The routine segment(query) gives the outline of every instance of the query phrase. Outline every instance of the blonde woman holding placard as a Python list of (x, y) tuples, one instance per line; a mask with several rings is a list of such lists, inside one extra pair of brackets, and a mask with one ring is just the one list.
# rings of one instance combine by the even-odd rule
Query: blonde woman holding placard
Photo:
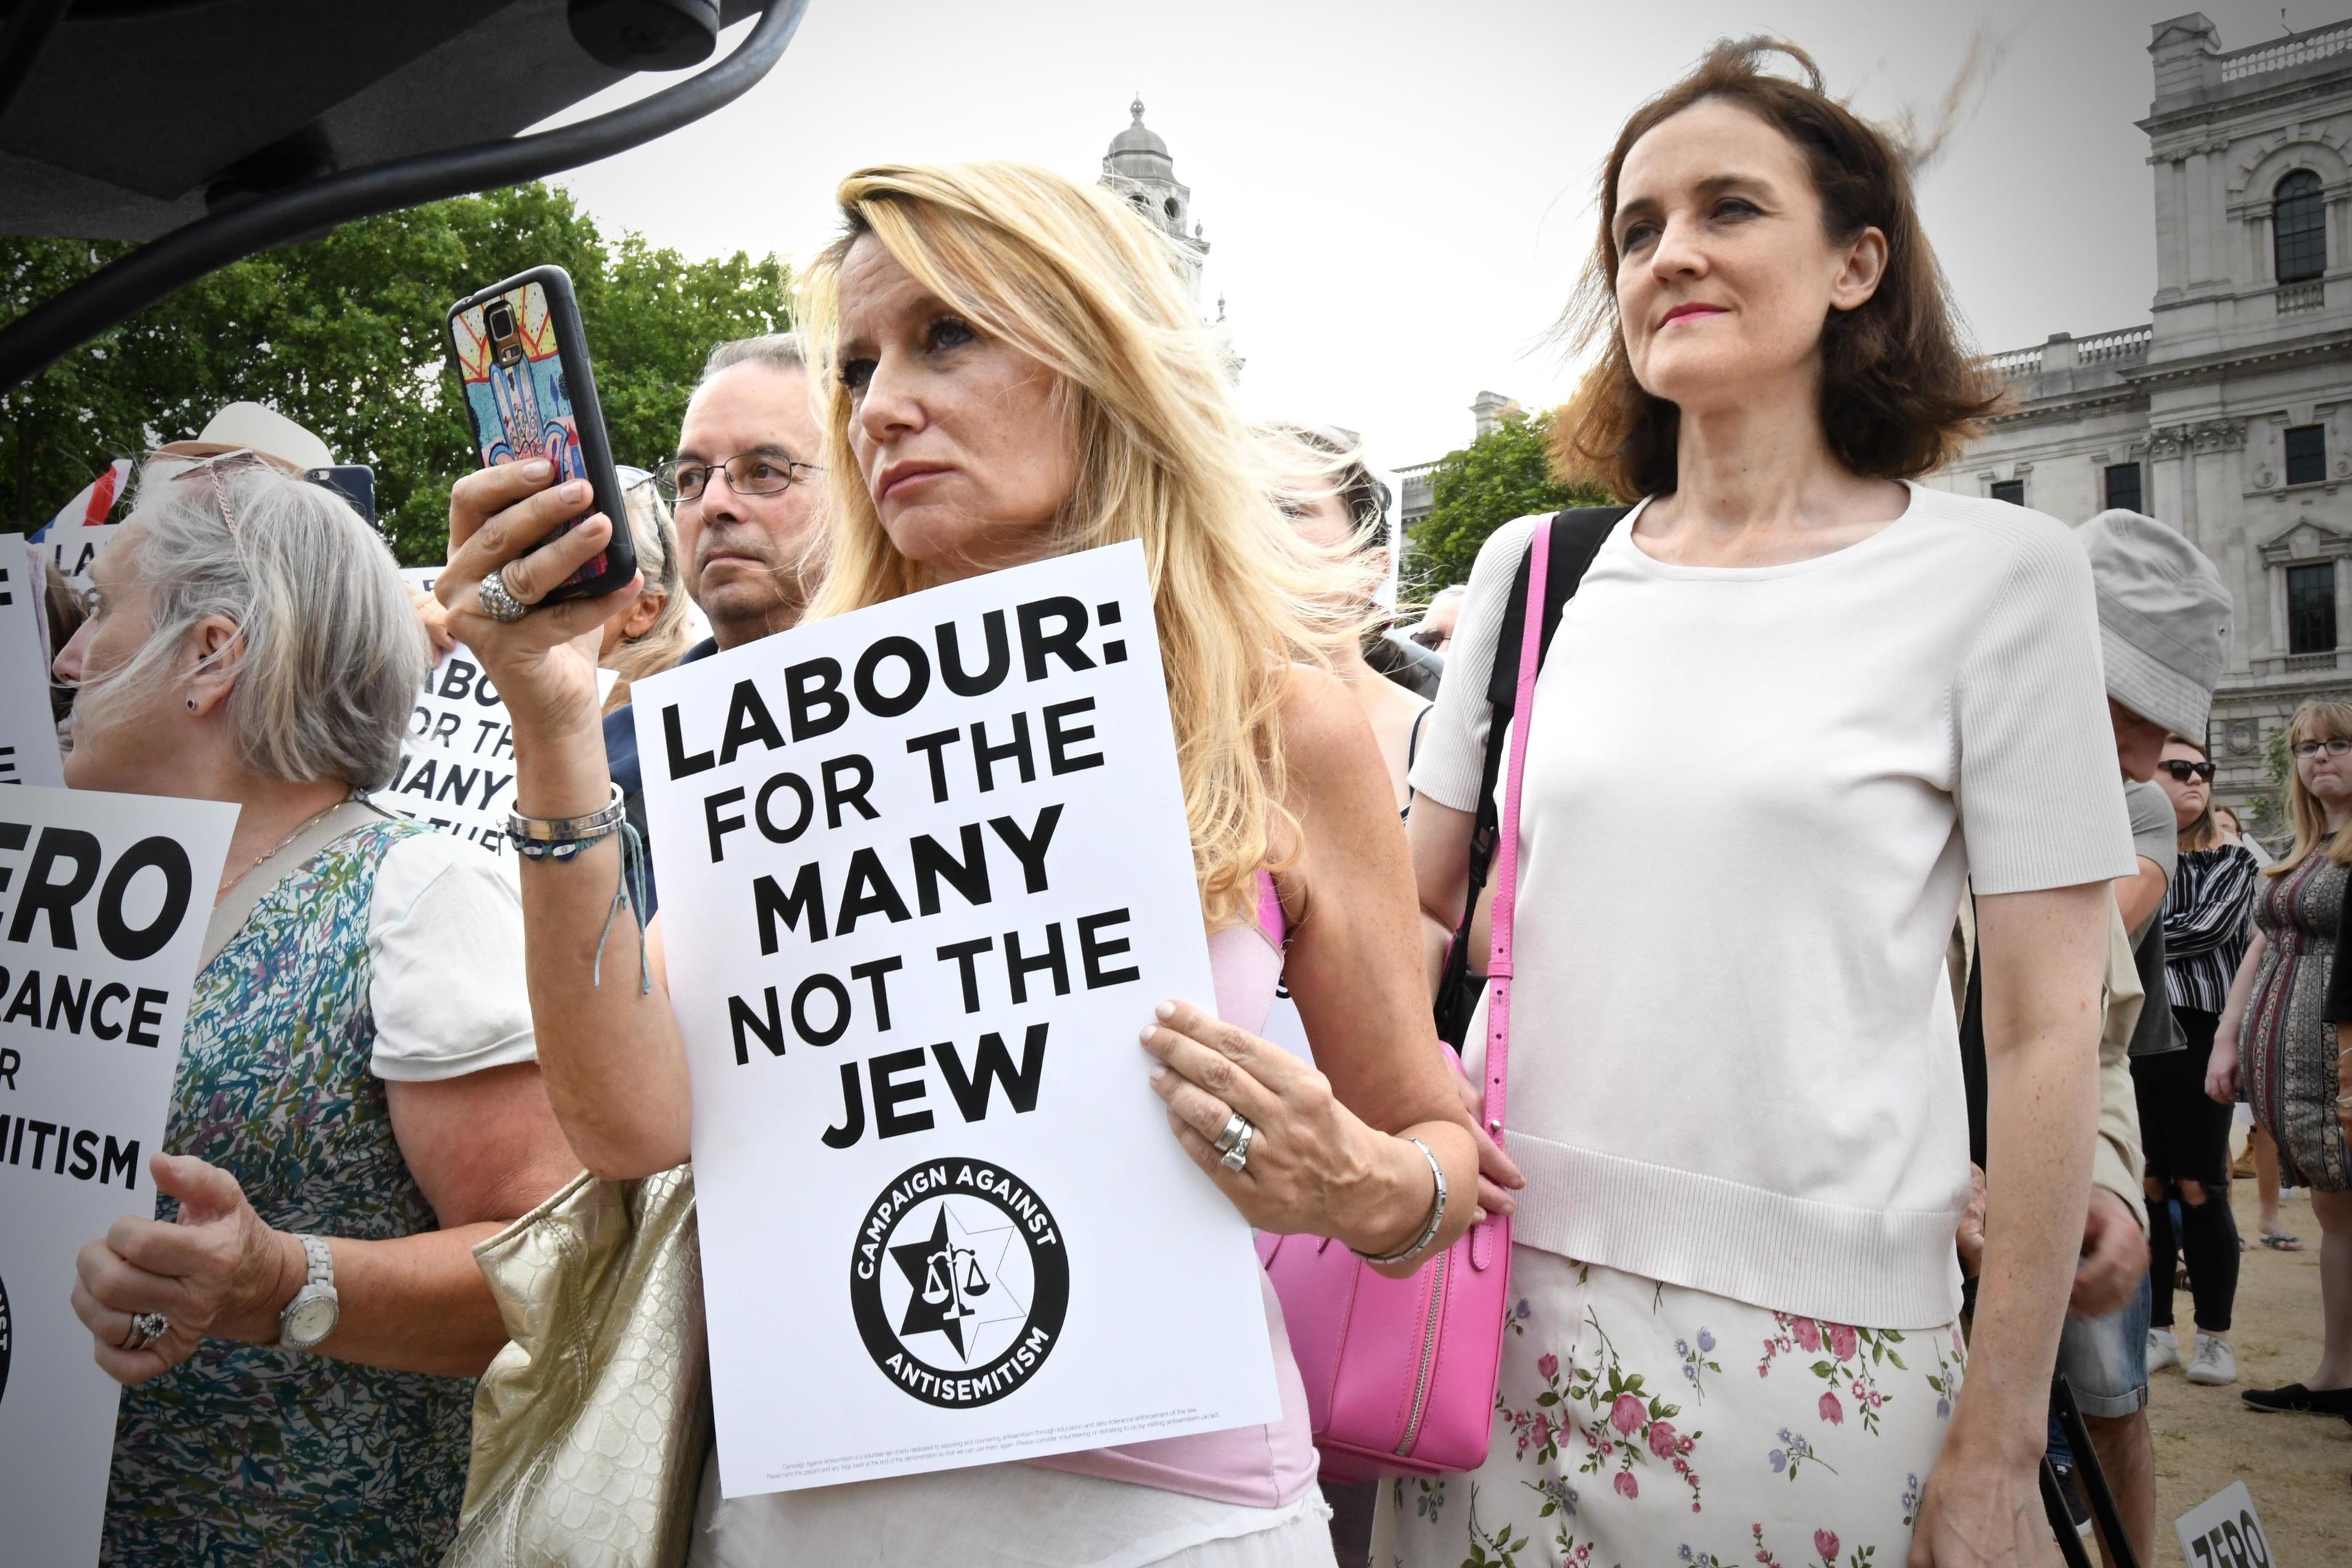
[[(1418, 974), (1416, 919), (1386, 770), (1360, 713), (1328, 669), (1328, 652), (1359, 628), (1335, 607), (1361, 599), (1286, 525), (1272, 475), (1154, 234), (1111, 196), (1034, 168), (983, 164), (870, 168), (840, 187), (845, 233), (807, 273), (799, 321), (812, 352), (835, 489), (835, 551), (812, 619), (1069, 551), (1139, 540), (1151, 577), (1201, 902), (1217, 970), (1264, 1017), (1283, 958), (1257, 923), (1266, 869), (1293, 929), (1286, 973), (1317, 1047), (1320, 1074), (1242, 1029), (1180, 1005), (1147, 1034), (1176, 1137), (1255, 1226), (1334, 1237), (1409, 1271), (1471, 1221), (1479, 1150), (1433, 1038)], [(1268, 1296), (1283, 1415), (1274, 1425), (1065, 1457), (730, 1500), (707, 1491), (698, 1562), (1329, 1563), (1300, 1385)], [(660, 1171), (688, 1158), (689, 1102), (684, 1056), (660, 982), (640, 996), (635, 942), (607, 942), (601, 986), (590, 968), (621, 872), (618, 847), (597, 840), (570, 861), (524, 867), (533, 997), (559, 1114), (591, 1169), (619, 1177)], [(452, 561), (436, 591), (496, 676), (515, 718), (520, 809), (541, 818), (587, 816), (609, 800), (591, 669), (564, 642), (616, 612), (625, 595), (492, 620), (475, 586), (496, 571), (490, 603), (530, 605), (602, 545), (603, 520), (526, 554), (580, 499), (513, 467), (467, 478), (452, 493)], [(1259, 1153), (1244, 1177), (1222, 1169), (1213, 1138), (1247, 1104)], [(1433, 1163), (1457, 1199), (1440, 1204)]]

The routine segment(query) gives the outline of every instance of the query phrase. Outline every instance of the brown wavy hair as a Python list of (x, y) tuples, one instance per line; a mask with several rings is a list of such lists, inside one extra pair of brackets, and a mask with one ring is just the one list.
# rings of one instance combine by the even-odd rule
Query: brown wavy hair
[[(1745, 108), (1794, 142), (1808, 163), (1831, 241), (1844, 244), (1873, 226), (1887, 237), (1886, 271), (1871, 299), (1850, 311), (1832, 312), (1822, 331), (1820, 416), (1830, 448), (1845, 468), (1859, 476), (1899, 479), (1928, 473), (1951, 460), (1978, 421), (2000, 406), (2004, 390), (1972, 357), (1959, 340), (1945, 279), (1916, 214), (1910, 169), (1932, 150), (1910, 151), (1826, 94), (1819, 69), (1807, 52), (1782, 39), (1757, 37), (1717, 42), (1686, 77), (1640, 107), (1627, 121), (1606, 160), (1599, 182), (1599, 238), (1558, 334), (1576, 351), (1605, 340), (1605, 350), (1551, 422), (1550, 449), (1554, 468), (1565, 478), (1593, 479), (1625, 500), (1675, 489), (1679, 408), (1643, 389), (1630, 366), (1615, 300), (1620, 258), (1612, 236), (1622, 165), (1635, 142), (1665, 120), (1704, 101), (1720, 100)], [(1796, 63), (1803, 80), (1766, 73), (1763, 63), (1775, 54)]]

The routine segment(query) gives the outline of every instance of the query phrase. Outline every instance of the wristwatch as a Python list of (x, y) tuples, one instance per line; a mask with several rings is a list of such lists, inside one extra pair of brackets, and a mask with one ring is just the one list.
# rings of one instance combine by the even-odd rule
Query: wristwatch
[(311, 1235), (298, 1236), (309, 1262), (306, 1281), (281, 1311), (279, 1347), (302, 1351), (313, 1350), (332, 1333), (339, 1321), (339, 1297), (334, 1286), (331, 1252), (325, 1238)]

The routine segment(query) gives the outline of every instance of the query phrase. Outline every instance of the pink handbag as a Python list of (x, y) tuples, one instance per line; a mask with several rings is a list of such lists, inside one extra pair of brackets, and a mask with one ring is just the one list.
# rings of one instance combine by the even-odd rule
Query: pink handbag
[[(1510, 1221), (1498, 1215), (1476, 1226), (1407, 1279), (1390, 1279), (1365, 1265), (1349, 1247), (1323, 1237), (1258, 1235), (1258, 1251), (1280, 1300), (1295, 1359), (1305, 1384), (1311, 1428), (1327, 1479), (1349, 1481), (1387, 1475), (1426, 1475), (1475, 1469), (1487, 1458), (1509, 1289)], [(1519, 804), (1533, 687), (1538, 668), (1551, 529), (1538, 526), (1531, 542), (1528, 603), (1498, 845), (1498, 871), (1490, 917), (1489, 1002), (1484, 1118), (1489, 1134), (1500, 1139), (1505, 1121)], [(1452, 1194), (1452, 1202), (1475, 1202), (1475, 1192)]]

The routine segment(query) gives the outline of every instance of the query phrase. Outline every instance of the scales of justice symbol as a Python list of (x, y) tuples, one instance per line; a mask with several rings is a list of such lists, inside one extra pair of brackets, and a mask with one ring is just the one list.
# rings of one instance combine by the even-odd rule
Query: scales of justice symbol
[(1007, 1221), (973, 1229), (946, 1201), (940, 1202), (928, 1237), (888, 1248), (908, 1294), (897, 1331), (902, 1341), (915, 1334), (936, 1332), (946, 1338), (967, 1366), (988, 1357), (981, 1349), (982, 1342), (1002, 1337), (988, 1332), (989, 1325), (1009, 1322), (1017, 1328), (1028, 1316), (1028, 1304), (1020, 1299), (1013, 1253), (1025, 1262), (1026, 1247), (1016, 1247), (1014, 1227)]

